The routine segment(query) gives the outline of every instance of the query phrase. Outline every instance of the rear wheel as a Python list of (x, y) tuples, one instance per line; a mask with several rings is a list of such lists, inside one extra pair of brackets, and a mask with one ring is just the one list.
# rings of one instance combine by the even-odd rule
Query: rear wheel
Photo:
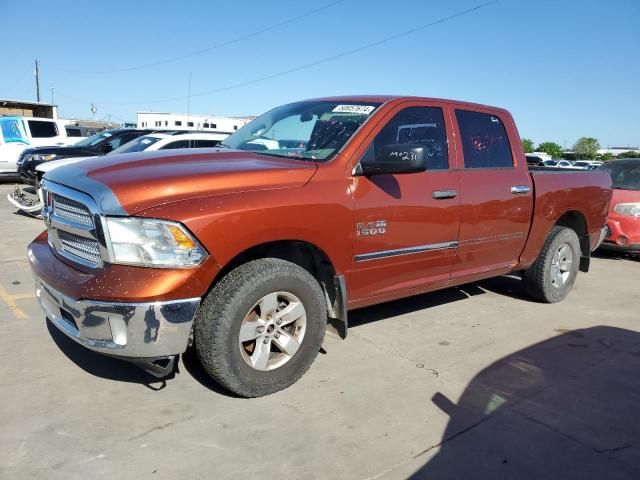
[(563, 300), (568, 294), (575, 282), (579, 267), (581, 251), (578, 237), (574, 230), (564, 227), (555, 226), (549, 234), (536, 261), (523, 273), (523, 280), (527, 293), (537, 300), (548, 303), (554, 303)]
[(326, 326), (326, 305), (320, 285), (310, 273), (295, 264), (280, 259), (261, 259), (246, 263), (232, 271), (217, 284), (204, 300), (195, 322), (195, 344), (200, 361), (211, 377), (223, 386), (236, 394), (247, 397), (263, 396), (285, 388), (296, 382), (312, 364), (321, 346)]

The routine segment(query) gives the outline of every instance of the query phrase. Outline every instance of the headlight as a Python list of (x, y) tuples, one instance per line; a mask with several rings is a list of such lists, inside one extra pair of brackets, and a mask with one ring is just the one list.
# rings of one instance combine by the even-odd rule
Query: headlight
[(622, 203), (615, 206), (614, 211), (622, 215), (634, 217), (640, 217), (640, 203)]
[(35, 154), (31, 156), (32, 160), (37, 161), (46, 161), (53, 160), (58, 155), (54, 154)]
[(109, 247), (112, 263), (161, 267), (189, 267), (198, 265), (204, 260), (207, 254), (204, 249), (183, 226), (177, 223), (163, 220), (128, 217), (124, 218), (112, 217), (107, 217), (106, 221), (110, 243)]
[(32, 156), (32, 154), (21, 154), (19, 157), (17, 164), (20, 165), (22, 165), (25, 161), (29, 160)]

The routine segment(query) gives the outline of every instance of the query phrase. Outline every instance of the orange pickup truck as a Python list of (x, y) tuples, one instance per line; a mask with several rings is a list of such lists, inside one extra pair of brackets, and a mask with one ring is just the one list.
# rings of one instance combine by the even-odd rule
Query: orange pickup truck
[(273, 393), (296, 382), (313, 363), (327, 331), (346, 338), (348, 310), (513, 272), (521, 272), (525, 290), (538, 301), (558, 302), (571, 290), (579, 270), (588, 271), (591, 252), (602, 242), (612, 183), (606, 172), (529, 171), (516, 127), (510, 114), (503, 109), (455, 101), (415, 97), (351, 96), (302, 101), (275, 108), (234, 133), (218, 149), (127, 154), (91, 159), (50, 171), (42, 181), (46, 229), (27, 248), (39, 301), (49, 320), (65, 334), (93, 351), (134, 361), (160, 376), (171, 372), (176, 356), (192, 345), (210, 377), (238, 395), (252, 397)]

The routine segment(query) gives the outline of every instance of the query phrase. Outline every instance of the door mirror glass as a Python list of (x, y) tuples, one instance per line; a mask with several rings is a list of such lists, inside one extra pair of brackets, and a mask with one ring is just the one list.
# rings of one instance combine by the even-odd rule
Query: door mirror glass
[(425, 149), (423, 146), (414, 144), (390, 144), (378, 148), (374, 160), (370, 161), (363, 160), (360, 164), (362, 174), (366, 176), (377, 175), (402, 174), (417, 173), (426, 171), (426, 162)]

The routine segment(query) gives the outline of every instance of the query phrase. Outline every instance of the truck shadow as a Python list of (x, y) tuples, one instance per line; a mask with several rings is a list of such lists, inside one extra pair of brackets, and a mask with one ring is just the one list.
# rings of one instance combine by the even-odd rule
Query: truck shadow
[(521, 277), (515, 275), (504, 275), (460, 286), (418, 295), (411, 297), (359, 309), (349, 313), (349, 328), (355, 327), (392, 317), (411, 313), (417, 311), (431, 308), (450, 303), (465, 300), (472, 297), (490, 292), (524, 301), (535, 302), (523, 290)]
[[(102, 378), (115, 381), (140, 384), (155, 391), (165, 388), (168, 384), (180, 371), (181, 362), (176, 361), (176, 367), (173, 373), (163, 378), (159, 379), (139, 367), (131, 362), (99, 354), (92, 351), (78, 344), (57, 329), (51, 322), (47, 320), (47, 327), (49, 334), (62, 353), (77, 366), (89, 374)], [(182, 364), (190, 375), (201, 384), (207, 388), (223, 395), (234, 397), (232, 393), (225, 390), (212, 380), (204, 370), (192, 349), (188, 349), (182, 356)]]
[(83, 370), (95, 376), (122, 382), (139, 383), (154, 389), (160, 389), (154, 385), (164, 383), (162, 381), (131, 363), (114, 357), (105, 356), (94, 352), (78, 344), (61, 332), (47, 319), (47, 328), (51, 337), (61, 351), (75, 364)]
[[(228, 396), (235, 397), (232, 393), (225, 390), (210, 378), (200, 363), (193, 348), (189, 348), (181, 357), (182, 362), (176, 361), (176, 369), (170, 376), (159, 379), (132, 363), (118, 358), (105, 356), (89, 350), (72, 340), (47, 321), (47, 328), (51, 337), (62, 352), (75, 364), (86, 372), (95, 376), (115, 381), (141, 384), (152, 390), (159, 390), (167, 387), (167, 382), (173, 379), (182, 365), (192, 378), (209, 390)], [(420, 295), (406, 299), (381, 304), (350, 312), (349, 326), (354, 328), (368, 323), (469, 298), (478, 295), (484, 294), (488, 291), (516, 298), (529, 299), (521, 290), (520, 279), (514, 276), (503, 276), (479, 282)]]
[(625, 260), (630, 261), (640, 261), (640, 254), (630, 254), (621, 252), (617, 252), (608, 250), (599, 249), (592, 253), (592, 257), (608, 260), (617, 261), (621, 261)]
[(411, 475), (410, 479), (486, 479), (503, 478), (526, 479), (540, 478), (575, 479), (640, 479), (640, 332), (605, 326), (576, 330), (557, 330), (560, 335), (511, 354), (493, 363), (474, 377), (456, 403), (438, 392), (431, 397), (432, 403), (450, 417), (440, 442), (417, 455), (433, 456), (425, 465)]

